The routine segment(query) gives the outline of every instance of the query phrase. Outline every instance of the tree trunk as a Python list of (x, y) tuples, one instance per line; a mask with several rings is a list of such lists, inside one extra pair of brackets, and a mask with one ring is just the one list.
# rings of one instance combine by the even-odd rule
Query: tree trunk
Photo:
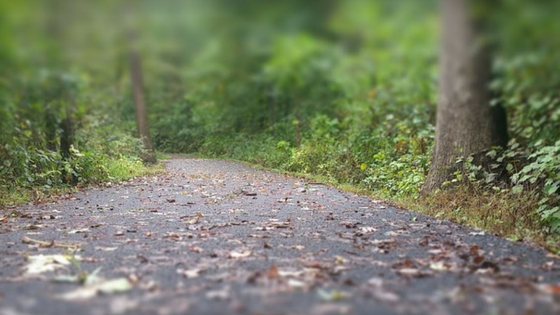
[(57, 115), (51, 107), (48, 104), (45, 108), (45, 138), (48, 151), (57, 152), (57, 140), (58, 128)]
[(60, 126), (62, 131), (60, 137), (60, 150), (62, 157), (66, 160), (70, 158), (71, 154), (71, 149), (74, 145), (75, 131), (75, 126), (74, 119), (72, 114), (68, 114), (67, 117), (62, 120)]
[(504, 112), (493, 110), (490, 106), (491, 95), (488, 87), (491, 79), (491, 63), (489, 51), (481, 36), (480, 23), (472, 14), (471, 6), (475, 0), (441, 0), (443, 38), (440, 53), (440, 61), (439, 94), (436, 124), (436, 135), (434, 153), (430, 170), (422, 191), (427, 193), (441, 187), (457, 169), (456, 159), (460, 157), (465, 157), (479, 153), (496, 145), (504, 145), (503, 130), (499, 130), (498, 121), (505, 120)]
[(130, 69), (135, 109), (136, 113), (137, 129), (138, 135), (142, 140), (146, 152), (140, 157), (147, 163), (156, 163), (156, 157), (150, 136), (149, 125), (147, 114), (147, 108), (145, 103), (145, 99), (143, 79), (141, 64), (141, 59), (139, 53), (133, 48), (130, 53)]

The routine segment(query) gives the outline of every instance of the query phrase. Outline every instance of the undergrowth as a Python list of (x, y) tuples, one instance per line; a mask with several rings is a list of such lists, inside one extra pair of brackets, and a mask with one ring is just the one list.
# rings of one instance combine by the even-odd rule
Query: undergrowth
[[(411, 210), (474, 227), (514, 240), (530, 240), (545, 246), (552, 251), (558, 251), (558, 229), (556, 223), (558, 201), (555, 194), (557, 161), (550, 158), (550, 152), (557, 152), (549, 148), (545, 149), (545, 153), (531, 153), (532, 159), (526, 158), (529, 154), (512, 141), (506, 150), (491, 150), (485, 153), (488, 166), (484, 167), (473, 164), (473, 158), (457, 161), (460, 170), (446, 183), (445, 188), (427, 196), (421, 196), (420, 191), (429, 167), (432, 139), (428, 137), (420, 138), (422, 131), (407, 129), (407, 121), (402, 121), (392, 134), (383, 124), (378, 129), (364, 128), (360, 130), (352, 123), (346, 124), (318, 115), (313, 121), (300, 146), (296, 147), (290, 139), (278, 140), (273, 134), (218, 136), (208, 137), (201, 147), (200, 154), (213, 157), (225, 157), (243, 161), (284, 172), (308, 177), (356, 192), (368, 195)], [(424, 125), (425, 133), (433, 127)]]
[(0, 209), (6, 208), (33, 202), (53, 200), (59, 196), (74, 192), (80, 189), (96, 186), (108, 182), (121, 182), (135, 177), (148, 176), (166, 171), (163, 164), (159, 163), (155, 165), (144, 165), (139, 159), (135, 158), (120, 157), (115, 159), (110, 158), (106, 158), (101, 161), (96, 161), (95, 167), (99, 167), (98, 174), (95, 180), (89, 180), (73, 184), (61, 184), (53, 187), (49, 185), (20, 187), (16, 186), (3, 186), (0, 190)]

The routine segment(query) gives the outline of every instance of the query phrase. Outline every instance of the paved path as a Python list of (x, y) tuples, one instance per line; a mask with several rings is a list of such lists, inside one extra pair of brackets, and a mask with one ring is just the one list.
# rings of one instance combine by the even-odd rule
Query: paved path
[(384, 205), (379, 202), (305, 180), (253, 169), (236, 163), (218, 160), (185, 159), (168, 162), (169, 174), (133, 180), (117, 186), (83, 192), (58, 202), (5, 210), (0, 218), (0, 315), (17, 314), (310, 314), (560, 314), (560, 259), (537, 248), (509, 241), (454, 224)]

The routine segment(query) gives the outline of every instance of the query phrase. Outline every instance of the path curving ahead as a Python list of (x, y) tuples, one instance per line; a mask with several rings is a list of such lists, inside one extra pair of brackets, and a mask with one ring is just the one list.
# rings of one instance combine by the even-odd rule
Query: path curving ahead
[(23, 314), (290, 314), (560, 314), (560, 259), (537, 248), (509, 241), (448, 222), (387, 206), (380, 202), (300, 179), (254, 169), (226, 160), (176, 159), (168, 162), (168, 174), (132, 180), (121, 185), (86, 191), (57, 202), (6, 210), (0, 216), (0, 277), (0, 315)]

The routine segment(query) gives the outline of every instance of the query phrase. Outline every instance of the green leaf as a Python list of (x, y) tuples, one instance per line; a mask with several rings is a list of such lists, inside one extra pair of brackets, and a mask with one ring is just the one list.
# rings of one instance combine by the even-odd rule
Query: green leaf
[(512, 188), (512, 193), (517, 194), (519, 194), (523, 192), (523, 186), (519, 185), (517, 185)]
[(547, 195), (551, 195), (555, 193), (558, 189), (558, 185), (548, 185), (550, 186), (545, 186), (544, 191)]

